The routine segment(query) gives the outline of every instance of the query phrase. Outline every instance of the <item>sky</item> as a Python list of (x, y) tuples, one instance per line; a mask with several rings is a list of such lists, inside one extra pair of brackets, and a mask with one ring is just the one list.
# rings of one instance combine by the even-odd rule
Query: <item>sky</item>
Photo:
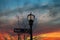
[[(13, 36), (17, 35), (13, 32), (14, 27), (15, 29), (17, 27), (26, 28), (24, 27), (29, 28), (28, 22), (27, 19), (27, 15), (30, 14), (31, 11), (33, 15), (34, 14), (35, 15), (35, 19), (33, 27), (33, 32), (34, 36), (36, 34), (41, 34), (54, 32), (58, 32), (59, 34), (60, 30), (60, 0), (0, 0), (0, 33), (3, 33), (3, 34), (7, 33)], [(18, 20), (18, 18), (17, 18), (19, 15), (19, 27), (17, 22)], [(2, 32), (2, 31), (3, 31), (4, 32)]]

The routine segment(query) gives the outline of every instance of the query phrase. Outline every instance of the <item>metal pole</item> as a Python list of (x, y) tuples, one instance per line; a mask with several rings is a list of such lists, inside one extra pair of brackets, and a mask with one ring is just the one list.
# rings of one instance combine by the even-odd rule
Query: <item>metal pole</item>
[(24, 40), (26, 40), (26, 35), (24, 33)]
[(25, 33), (24, 35), (24, 40), (25, 40)]
[(33, 40), (32, 35), (32, 25), (30, 25), (30, 40)]
[(19, 33), (18, 36), (18, 40), (21, 40), (20, 35)]
[(30, 30), (30, 40), (33, 40), (32, 36), (32, 32), (33, 20), (29, 20)]

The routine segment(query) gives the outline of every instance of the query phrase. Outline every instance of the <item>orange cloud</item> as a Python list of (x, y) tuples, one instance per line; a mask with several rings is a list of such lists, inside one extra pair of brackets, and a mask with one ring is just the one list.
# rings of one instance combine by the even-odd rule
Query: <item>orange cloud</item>
[[(50, 33), (40, 34), (33, 36), (33, 39), (40, 40), (60, 40), (60, 32), (52, 32)], [(4, 39), (11, 40), (17, 40), (17, 35), (15, 36), (11, 35), (7, 33), (2, 33), (4, 34), (0, 33), (0, 40), (6, 40)], [(28, 36), (27, 40), (30, 38)]]
[(39, 37), (41, 37), (41, 40), (60, 40), (60, 32), (52, 32), (50, 33), (42, 34), (38, 36), (37, 37), (41, 36)]
[(7, 33), (0, 33), (0, 40), (17, 40), (17, 36), (13, 36)]
[[(52, 32), (50, 33), (40, 34), (36, 36), (33, 36), (33, 39), (36, 40), (34, 39), (39, 40), (60, 40), (60, 32)], [(27, 40), (29, 39), (31, 38), (27, 38)]]
[(42, 34), (39, 36), (44, 37), (60, 37), (60, 32), (54, 32), (50, 33)]

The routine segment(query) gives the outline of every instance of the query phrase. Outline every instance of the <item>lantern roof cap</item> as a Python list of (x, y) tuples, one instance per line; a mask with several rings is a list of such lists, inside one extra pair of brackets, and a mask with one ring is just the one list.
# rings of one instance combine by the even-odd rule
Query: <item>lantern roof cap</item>
[(27, 16), (33, 15), (34, 16), (31, 11), (30, 14)]

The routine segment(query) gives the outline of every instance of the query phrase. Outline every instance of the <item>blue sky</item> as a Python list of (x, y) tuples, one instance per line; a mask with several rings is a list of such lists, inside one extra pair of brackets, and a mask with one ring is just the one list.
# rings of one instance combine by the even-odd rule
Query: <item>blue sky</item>
[[(21, 15), (21, 13), (24, 13), (22, 15), (25, 15), (26, 16), (29, 13), (27, 11), (32, 11), (38, 18), (41, 22), (46, 22), (46, 19), (47, 19), (47, 22), (49, 22), (50, 23), (52, 20), (58, 20), (58, 21), (55, 22), (55, 21), (53, 23), (58, 23), (58, 22), (60, 19), (58, 20), (60, 14), (59, 9), (60, 10), (60, 1), (59, 0), (0, 0), (0, 16), (2, 16), (2, 18), (1, 19), (4, 19), (5, 16), (8, 16), (8, 19), (10, 18), (11, 20), (13, 16), (14, 16), (19, 13)], [(52, 17), (55, 16), (55, 18)], [(42, 19), (43, 21), (41, 21)], [(19, 8), (17, 9), (17, 8)], [(43, 17), (43, 16), (45, 16)], [(46, 17), (44, 18), (44, 17)], [(52, 11), (51, 11), (52, 10)], [(41, 16), (40, 15), (41, 15)], [(48, 17), (49, 16), (49, 17)], [(60, 23), (60, 22), (59, 22)]]
[[(37, 5), (41, 5), (46, 3), (53, 3), (53, 1), (51, 0), (0, 0), (0, 10), (13, 9), (15, 9), (17, 6), (22, 7), (29, 5), (33, 5), (33, 6)], [(48, 5), (49, 5), (50, 4), (48, 4)]]

